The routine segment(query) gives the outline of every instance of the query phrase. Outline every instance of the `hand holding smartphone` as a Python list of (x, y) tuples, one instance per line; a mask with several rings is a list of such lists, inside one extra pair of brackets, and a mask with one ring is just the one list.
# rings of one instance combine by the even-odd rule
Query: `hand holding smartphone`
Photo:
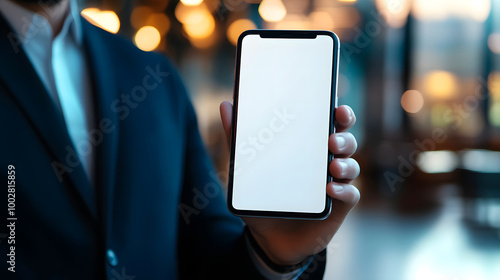
[(336, 100), (339, 46), (339, 40), (334, 33), (326, 31), (296, 31), (250, 30), (243, 33), (239, 38), (236, 64), (231, 157), (228, 196), (228, 207), (233, 214), (243, 216), (276, 217), (286, 218), (325, 219), (331, 211), (331, 200), (326, 193), (326, 183), (332, 180), (328, 170), (328, 163), (333, 159), (328, 150), (328, 136), (334, 132), (334, 111), (337, 105)]

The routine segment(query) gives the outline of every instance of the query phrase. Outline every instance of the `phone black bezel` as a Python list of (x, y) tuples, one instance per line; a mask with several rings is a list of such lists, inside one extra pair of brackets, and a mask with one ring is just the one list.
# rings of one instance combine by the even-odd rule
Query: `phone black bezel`
[[(235, 143), (237, 124), (238, 98), (240, 74), (242, 41), (245, 36), (257, 34), (262, 38), (295, 38), (313, 39), (320, 35), (326, 35), (332, 38), (334, 44), (333, 49), (331, 99), (330, 102), (330, 120), (329, 135), (335, 132), (335, 109), (337, 106), (337, 86), (340, 46), (340, 42), (336, 34), (330, 31), (314, 30), (273, 30), (258, 29), (254, 30), (248, 30), (242, 33), (238, 39), (235, 72), (234, 78), (235, 86), (234, 84), (233, 106), (232, 119), (230, 157), (228, 184), (227, 204), (229, 210), (233, 215), (241, 216), (279, 218), (300, 219), (325, 219), (331, 213), (332, 202), (330, 197), (326, 195), (325, 209), (319, 213), (288, 212), (276, 211), (268, 211), (242, 210), (234, 208), (232, 204), (233, 198), (233, 184), (235, 149)], [(326, 182), (327, 183), (333, 180), (333, 179), (327, 167)], [(328, 164), (333, 159), (333, 155), (329, 151), (327, 157)]]

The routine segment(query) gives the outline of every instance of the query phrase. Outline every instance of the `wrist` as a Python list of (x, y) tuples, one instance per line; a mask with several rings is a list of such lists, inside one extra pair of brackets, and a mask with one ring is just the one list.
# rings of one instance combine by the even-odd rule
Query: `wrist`
[(249, 227), (246, 227), (247, 236), (250, 243), (257, 253), (262, 260), (270, 267), (274, 270), (283, 272), (286, 271), (291, 271), (302, 267), (307, 264), (310, 260), (312, 256), (297, 257), (293, 257), (287, 256), (282, 252), (277, 252), (279, 253), (269, 251), (269, 247), (268, 241), (258, 234), (254, 233)]

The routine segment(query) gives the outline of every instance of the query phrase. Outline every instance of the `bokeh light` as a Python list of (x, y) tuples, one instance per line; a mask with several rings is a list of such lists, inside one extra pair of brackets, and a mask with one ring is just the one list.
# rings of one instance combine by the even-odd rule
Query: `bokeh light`
[(265, 21), (272, 22), (278, 22), (285, 18), (287, 11), (285, 6), (281, 0), (263, 0), (259, 6), (258, 10), (261, 16)]
[(470, 149), (462, 152), (462, 162), (465, 169), (482, 173), (500, 173), (500, 152), (496, 151), (477, 149)]
[(188, 37), (188, 39), (192, 46), (193, 46), (199, 49), (207, 49), (212, 47), (215, 46), (218, 40), (217, 36), (209, 36), (205, 38), (200, 38)]
[(153, 10), (151, 7), (147, 6), (139, 6), (134, 8), (131, 14), (131, 24), (135, 29), (139, 29), (144, 26), (147, 25), (147, 21), (150, 15), (153, 14)]
[(434, 98), (439, 99), (448, 99), (452, 98), (455, 94), (457, 90), (457, 80), (454, 74), (447, 71), (431, 71), (425, 75), (424, 79), (424, 83), (425, 93)]
[(428, 173), (445, 173), (454, 171), (459, 164), (459, 159), (456, 153), (451, 151), (442, 150), (440, 151), (428, 151), (422, 152), (418, 155), (417, 160), (417, 165), (423, 172)]
[(334, 21), (332, 17), (328, 12), (322, 11), (316, 11), (310, 13), (309, 18), (311, 26), (311, 28), (318, 30), (332, 30), (332, 29), (334, 25)]
[(484, 22), (487, 18), (489, 14), (491, 7), (491, 0), (451, 0), (447, 0), (451, 3), (448, 5), (455, 7), (455, 14), (459, 17), (472, 19), (479, 22)]
[(189, 23), (185, 23), (183, 26), (184, 30), (190, 37), (195, 38), (205, 38), (209, 36), (214, 32), (215, 26), (215, 22), (212, 15), (208, 11), (202, 10), (198, 10), (198, 11), (190, 15)]
[(491, 98), (495, 101), (500, 101), (500, 72), (495, 71), (489, 74), (487, 84), (489, 93)]
[(168, 18), (165, 14), (161, 13), (154, 13), (149, 16), (145, 25), (152, 26), (156, 28), (162, 36), (166, 34), (170, 28), (170, 22)]
[(181, 0), (182, 3), (188, 6), (194, 6), (198, 5), (204, 1), (202, 0)]
[(491, 104), (488, 115), (491, 125), (499, 127), (500, 125), (500, 102), (497, 101), (492, 104)]
[(446, 1), (422, 0), (414, 0), (411, 10), (413, 16), (420, 20), (441, 20), (445, 19), (448, 15), (449, 7), (448, 9)]
[(399, 28), (403, 27), (406, 23), (410, 10), (411, 4), (409, 0), (376, 0), (375, 4), (380, 14), (383, 15), (384, 20), (392, 27)]
[(450, 17), (454, 17), (474, 20), (480, 22), (484, 22), (488, 16), (491, 8), (490, 0), (442, 0), (438, 1), (430, 0), (413, 0), (412, 13), (418, 20), (444, 20)]
[(500, 54), (500, 33), (492, 33), (494, 34), (490, 34), (488, 38), (488, 46), (489, 48), (493, 53)]
[(215, 27), (215, 21), (212, 15), (206, 5), (203, 2), (196, 6), (188, 6), (181, 3), (178, 4), (175, 9), (175, 15), (178, 20), (183, 24), (183, 28), (186, 33), (190, 38), (197, 39), (203, 39), (208, 37), (214, 33)]
[(153, 50), (160, 44), (161, 38), (160, 32), (154, 27), (152, 26), (144, 26), (138, 30), (134, 38), (134, 42), (138, 48), (144, 51), (151, 51)]
[(204, 16), (211, 13), (208, 9), (203, 3), (197, 6), (189, 6), (182, 4), (184, 3), (180, 3), (176, 6), (175, 11), (175, 15), (178, 21), (184, 24), (196, 23), (200, 20), (199, 18)]
[(443, 127), (449, 124), (450, 120), (444, 117), (446, 113), (450, 111), (450, 107), (445, 104), (436, 104), (432, 106), (431, 113), (431, 122), (432, 126), (437, 127)]
[(252, 21), (248, 19), (238, 19), (231, 23), (228, 28), (226, 34), (228, 39), (231, 44), (236, 45), (238, 40), (239, 35), (246, 30), (253, 29), (257, 28), (253, 21)]
[(288, 15), (281, 21), (276, 23), (273, 28), (279, 30), (287, 30), (285, 29), (294, 30), (304, 30), (311, 29), (310, 24), (307, 17), (299, 15)]
[(422, 108), (424, 104), (424, 99), (422, 95), (419, 91), (415, 90), (408, 90), (402, 95), (401, 100), (401, 104), (404, 110), (409, 113), (415, 113), (419, 112)]
[(500, 101), (500, 72), (499, 72), (496, 71), (489, 74), (487, 84), (488, 85), (488, 89), (490, 93), (492, 98), (497, 101)]
[(102, 11), (97, 8), (87, 8), (81, 11), (81, 15), (85, 18), (91, 23), (109, 32), (113, 33), (117, 33), (120, 28), (120, 21), (118, 17), (115, 12), (111, 11)]

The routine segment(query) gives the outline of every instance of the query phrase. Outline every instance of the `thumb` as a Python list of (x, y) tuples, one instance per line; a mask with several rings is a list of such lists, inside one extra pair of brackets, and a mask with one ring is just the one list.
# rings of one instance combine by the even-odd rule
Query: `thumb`
[(220, 112), (223, 128), (225, 132), (227, 140), (227, 142), (230, 146), (231, 139), (231, 135), (232, 117), (232, 112), (233, 106), (231, 102), (227, 101), (223, 101), (220, 105)]

